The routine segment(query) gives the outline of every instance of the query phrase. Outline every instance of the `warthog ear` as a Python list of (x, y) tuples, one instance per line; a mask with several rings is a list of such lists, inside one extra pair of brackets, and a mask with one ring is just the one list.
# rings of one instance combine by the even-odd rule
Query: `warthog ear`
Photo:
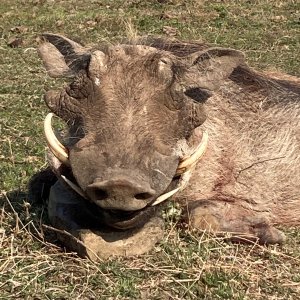
[(89, 63), (90, 59), (90, 54), (86, 48), (75, 42), (69, 39), (62, 36), (48, 33), (44, 33), (41, 37), (42, 38), (42, 42), (39, 47), (39, 54), (46, 68), (49, 75), (54, 78), (61, 77), (71, 77), (81, 70), (86, 69)]
[(218, 89), (224, 79), (226, 79), (238, 65), (242, 64), (244, 60), (244, 56), (242, 52), (235, 50), (231, 49), (219, 48), (211, 48), (204, 51), (194, 53), (186, 58), (186, 69), (182, 76), (182, 80), (184, 85), (189, 88), (199, 88), (206, 89), (212, 91)]

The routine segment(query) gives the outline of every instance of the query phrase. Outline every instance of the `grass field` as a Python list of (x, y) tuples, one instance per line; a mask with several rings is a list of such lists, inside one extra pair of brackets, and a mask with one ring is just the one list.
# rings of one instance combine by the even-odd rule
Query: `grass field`
[(48, 78), (36, 53), (37, 37), (42, 32), (60, 33), (84, 43), (97, 43), (105, 40), (116, 41), (125, 36), (129, 24), (140, 34), (171, 34), (183, 39), (196, 39), (244, 50), (250, 65), (260, 69), (280, 70), (300, 76), (300, 1), (255, 0), (251, 1), (215, 0), (209, 1), (149, 0), (102, 1), (0, 0), (0, 11), (0, 194), (0, 299), (207, 299), (300, 299), (300, 229), (284, 229), (288, 237), (287, 243), (282, 246), (262, 247), (258, 245), (242, 245), (227, 243), (211, 234), (185, 231), (176, 226), (176, 218), (166, 217), (166, 232), (164, 240), (149, 254), (129, 259), (113, 259), (97, 264), (77, 257), (74, 253), (68, 253), (55, 241), (55, 235), (41, 227), (46, 215), (45, 207), (30, 203), (25, 188), (31, 176), (45, 166), (45, 144), (42, 133), (43, 118), (47, 111), (42, 99), (44, 88), (61, 83)]

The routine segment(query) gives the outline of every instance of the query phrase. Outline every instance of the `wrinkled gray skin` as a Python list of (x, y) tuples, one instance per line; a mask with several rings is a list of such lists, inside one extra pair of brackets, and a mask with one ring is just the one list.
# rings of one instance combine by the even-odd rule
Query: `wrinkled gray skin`
[(299, 142), (300, 134), (299, 81), (274, 79), (248, 69), (241, 52), (230, 49), (218, 48), (196, 43), (184, 43), (159, 39), (142, 39), (130, 44), (110, 45), (96, 49), (84, 47), (62, 36), (45, 34), (39, 52), (49, 74), (53, 77), (72, 77), (72, 82), (60, 91), (47, 91), (45, 98), (48, 107), (69, 125), (68, 147), (71, 168), (66, 171), (85, 193), (94, 212), (104, 214), (106, 225), (124, 230), (144, 224), (155, 210), (150, 205), (160, 195), (171, 189), (176, 182), (175, 173), (182, 152), (181, 148), (184, 143), (189, 144), (195, 128), (200, 126), (209, 133), (209, 144), (206, 154), (197, 167), (186, 190), (173, 197), (186, 207), (185, 218), (194, 227), (235, 233), (248, 239), (259, 238), (261, 243), (275, 243), (284, 241), (284, 235), (273, 226), (278, 223), (292, 225), (300, 224), (299, 155), (300, 151)]

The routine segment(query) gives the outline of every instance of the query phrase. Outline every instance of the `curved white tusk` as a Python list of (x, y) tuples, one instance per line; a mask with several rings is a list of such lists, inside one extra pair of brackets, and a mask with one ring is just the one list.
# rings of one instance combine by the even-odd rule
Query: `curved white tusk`
[(69, 186), (69, 187), (79, 194), (81, 196), (86, 199), (87, 199), (86, 195), (84, 193), (81, 188), (68, 179), (63, 175), (61, 175), (61, 177)]
[(183, 157), (180, 162), (176, 171), (176, 175), (179, 175), (183, 173), (187, 170), (193, 167), (204, 154), (206, 150), (208, 142), (208, 134), (205, 132), (203, 132), (201, 141), (199, 145), (197, 147), (193, 154), (187, 157)]
[(203, 155), (204, 154), (207, 147), (208, 141), (208, 134), (205, 132), (203, 132), (201, 141), (192, 155), (182, 158), (180, 162), (176, 171), (176, 175), (181, 175), (177, 188), (174, 189), (158, 197), (151, 205), (152, 206), (158, 205), (172, 196), (176, 193), (182, 190), (186, 187), (188, 183), (193, 170), (196, 165), (196, 164)]
[(66, 165), (69, 165), (68, 152), (65, 146), (62, 145), (57, 138), (54, 133), (52, 127), (51, 122), (53, 115), (53, 113), (49, 113), (46, 117), (44, 121), (44, 132), (47, 143), (49, 148), (56, 158)]
[(175, 189), (168, 192), (164, 194), (163, 194), (156, 199), (151, 205), (152, 206), (154, 206), (159, 204), (166, 200), (172, 196), (176, 193), (182, 188), (179, 187), (175, 188)]

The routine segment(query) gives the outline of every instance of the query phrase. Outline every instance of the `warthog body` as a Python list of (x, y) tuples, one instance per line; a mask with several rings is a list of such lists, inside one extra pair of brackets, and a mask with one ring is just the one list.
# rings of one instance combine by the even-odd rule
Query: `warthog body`
[(183, 218), (198, 229), (213, 229), (220, 232), (231, 232), (249, 239), (257, 238), (263, 243), (283, 242), (284, 236), (274, 225), (300, 225), (300, 83), (293, 77), (276, 78), (252, 70), (247, 66), (241, 53), (236, 50), (212, 47), (198, 43), (184, 43), (159, 39), (143, 39), (127, 44), (101, 46), (97, 49), (83, 47), (76, 43), (61, 36), (45, 34), (40, 53), (49, 74), (54, 77), (73, 77), (72, 83), (59, 92), (53, 91), (47, 92), (45, 100), (51, 110), (69, 125), (69, 137), (65, 144), (68, 154), (66, 166), (62, 165), (55, 158), (52, 163), (55, 174), (64, 175), (77, 185), (82, 193), (82, 199), (97, 221), (110, 227), (125, 230), (142, 226), (159, 210), (157, 206), (150, 206), (159, 196), (176, 187), (179, 176), (176, 171), (181, 158), (197, 145), (196, 137), (206, 132), (209, 138), (206, 152), (195, 168), (186, 188), (172, 197), (184, 207)]

